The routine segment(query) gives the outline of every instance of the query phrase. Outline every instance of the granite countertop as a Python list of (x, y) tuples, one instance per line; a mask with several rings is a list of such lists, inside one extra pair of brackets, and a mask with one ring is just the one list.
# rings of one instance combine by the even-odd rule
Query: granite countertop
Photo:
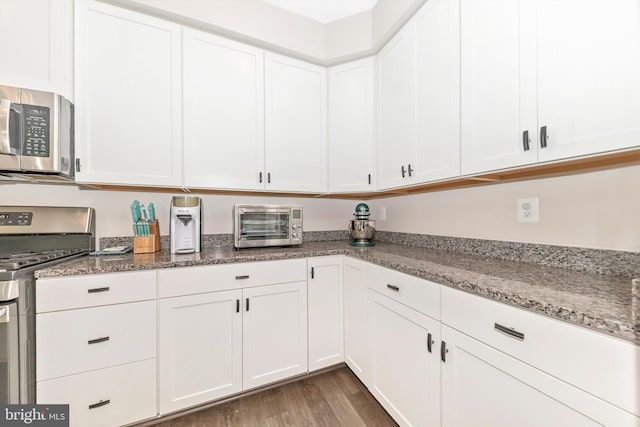
[(36, 272), (37, 278), (106, 273), (229, 263), (273, 260), (332, 255), (348, 255), (405, 273), (458, 289), (600, 331), (635, 343), (640, 346), (640, 280), (632, 280), (628, 277), (604, 275), (513, 261), (498, 260), (479, 256), (453, 253), (424, 248), (380, 242), (373, 248), (352, 248), (347, 241), (307, 242), (298, 247), (247, 249), (237, 251), (228, 247), (216, 247), (204, 250), (200, 254), (174, 255), (165, 250), (152, 254), (134, 254), (103, 256), (85, 256)]

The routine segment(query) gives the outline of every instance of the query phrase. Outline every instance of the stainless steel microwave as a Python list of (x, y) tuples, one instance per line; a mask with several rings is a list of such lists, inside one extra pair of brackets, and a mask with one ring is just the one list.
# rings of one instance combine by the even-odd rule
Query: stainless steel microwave
[(60, 95), (52, 93), (0, 85), (0, 178), (14, 180), (39, 181), (56, 181), (73, 179), (75, 169), (74, 156), (73, 104)]
[(234, 225), (234, 247), (241, 248), (298, 245), (302, 244), (303, 220), (303, 211), (301, 205), (266, 205), (236, 204), (233, 209)]

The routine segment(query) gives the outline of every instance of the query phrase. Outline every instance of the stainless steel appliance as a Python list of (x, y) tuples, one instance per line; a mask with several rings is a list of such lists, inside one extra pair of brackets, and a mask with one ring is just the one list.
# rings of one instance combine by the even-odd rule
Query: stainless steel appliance
[(356, 207), (354, 215), (355, 219), (350, 220), (348, 229), (352, 238), (351, 245), (358, 247), (367, 247), (374, 246), (375, 242), (373, 241), (375, 234), (375, 221), (369, 219), (370, 213), (368, 205), (364, 203), (360, 203)]
[(202, 218), (201, 201), (200, 197), (189, 196), (173, 196), (170, 211), (170, 241), (171, 253), (186, 254), (201, 251)]
[(236, 248), (297, 245), (302, 244), (303, 222), (303, 211), (301, 205), (262, 205), (236, 204), (233, 209), (234, 225), (234, 244)]
[(92, 208), (60, 207), (0, 206), (0, 404), (35, 404), (35, 394), (35, 271), (85, 254), (95, 248), (95, 227), (94, 212)]
[(0, 179), (16, 181), (65, 181), (73, 179), (75, 169), (74, 158), (73, 104), (61, 96), (53, 93), (0, 85)]

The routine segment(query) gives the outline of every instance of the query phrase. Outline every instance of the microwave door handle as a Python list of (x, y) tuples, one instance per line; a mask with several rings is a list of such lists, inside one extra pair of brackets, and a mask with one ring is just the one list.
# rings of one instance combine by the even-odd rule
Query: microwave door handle
[(9, 155), (13, 154), (11, 149), (10, 130), (11, 102), (9, 99), (0, 99), (0, 154), (5, 154)]

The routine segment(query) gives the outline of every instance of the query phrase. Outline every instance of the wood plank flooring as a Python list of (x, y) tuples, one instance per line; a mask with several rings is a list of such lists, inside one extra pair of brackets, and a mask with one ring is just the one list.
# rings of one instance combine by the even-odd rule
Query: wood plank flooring
[(271, 427), (291, 426), (328, 427), (342, 426), (347, 427), (396, 427), (397, 425), (357, 378), (348, 368), (344, 367), (305, 378), (298, 381), (220, 404), (220, 405), (156, 424), (154, 427), (208, 427), (212, 426), (241, 427), (266, 426)]

